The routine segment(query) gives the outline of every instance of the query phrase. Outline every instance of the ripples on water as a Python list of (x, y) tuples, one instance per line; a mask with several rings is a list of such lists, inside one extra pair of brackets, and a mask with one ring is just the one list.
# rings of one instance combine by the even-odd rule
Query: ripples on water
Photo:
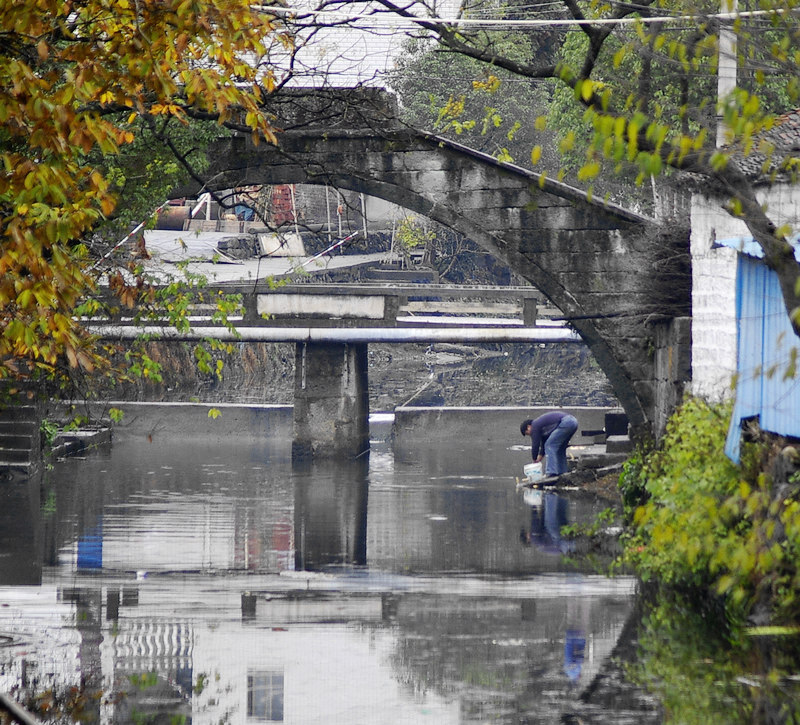
[(602, 668), (631, 610), (633, 583), (628, 577), (610, 580), (587, 571), (565, 570), (558, 527), (569, 520), (590, 520), (603, 504), (581, 496), (567, 502), (554, 495), (533, 509), (513, 484), (525, 460), (506, 451), (424, 448), (398, 455), (379, 441), (361, 463), (293, 466), (286, 455), (264, 447), (207, 441), (164, 444), (120, 441), (109, 452), (60, 461), (46, 476), (41, 503), (18, 489), (5, 491), (3, 524), (15, 537), (6, 536), (0, 586), (0, 691), (30, 686), (63, 690), (86, 679), (106, 693), (102, 699), (86, 703), (88, 718), (104, 722), (154, 721), (171, 716), (191, 722), (384, 723), (556, 723), (579, 706), (578, 698)]

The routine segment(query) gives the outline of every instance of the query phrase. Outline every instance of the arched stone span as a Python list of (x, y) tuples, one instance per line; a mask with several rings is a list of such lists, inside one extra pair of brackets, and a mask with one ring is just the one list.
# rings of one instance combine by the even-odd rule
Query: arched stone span
[[(615, 205), (588, 198), (584, 192), (436, 136), (398, 129), (377, 132), (372, 129), (280, 134), (278, 148), (266, 145), (254, 146), (242, 136), (226, 140), (209, 151), (213, 163), (207, 174), (214, 181), (205, 188), (223, 189), (252, 184), (306, 183), (325, 184), (382, 198), (426, 216), (464, 234), (535, 285), (559, 308), (585, 341), (613, 387), (635, 430), (654, 431), (657, 383), (653, 356), (655, 331), (651, 323), (687, 313), (689, 306), (688, 231), (658, 228), (652, 220)], [(190, 194), (189, 189), (179, 189), (173, 196)]]

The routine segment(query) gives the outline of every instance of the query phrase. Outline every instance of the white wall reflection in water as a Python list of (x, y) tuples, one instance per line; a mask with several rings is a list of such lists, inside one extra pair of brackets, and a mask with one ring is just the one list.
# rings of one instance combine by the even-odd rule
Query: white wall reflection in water
[[(138, 582), (107, 578), (97, 581), (53, 581), (22, 591), (0, 588), (0, 631), (15, 642), (0, 649), (0, 685), (6, 691), (31, 684), (63, 690), (95, 676), (105, 692), (101, 714), (107, 722), (122, 722), (156, 708), (188, 713), (195, 722), (246, 722), (252, 719), (293, 723), (412, 722), (461, 723), (484, 717), (503, 722), (510, 712), (533, 708), (546, 721), (596, 675), (615, 644), (629, 612), (630, 582), (587, 577), (580, 581), (553, 575), (529, 581), (516, 591), (512, 582), (465, 579), (461, 584), (443, 579), (405, 581), (405, 591), (362, 589), (335, 576), (309, 575), (305, 581), (297, 577), (224, 577), (212, 582), (206, 576), (157, 576)], [(154, 674), (150, 686), (136, 687), (135, 679), (146, 673)]]

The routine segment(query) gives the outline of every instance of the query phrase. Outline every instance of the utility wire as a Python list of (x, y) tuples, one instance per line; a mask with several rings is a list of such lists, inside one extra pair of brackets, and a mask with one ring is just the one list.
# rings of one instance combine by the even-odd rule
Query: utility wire
[(566, 19), (497, 19), (426, 17), (399, 17), (388, 12), (384, 14), (374, 13), (348, 13), (326, 10), (303, 10), (274, 6), (270, 6), (263, 11), (271, 14), (286, 16), (290, 19), (313, 17), (340, 23), (367, 20), (374, 24), (372, 29), (378, 29), (379, 21), (397, 28), (415, 28), (432, 24), (461, 27), (488, 27), (511, 28), (542, 27), (561, 27), (595, 25), (616, 25), (665, 23), (674, 21), (695, 22), (700, 19), (715, 19), (723, 21), (732, 21), (744, 18), (770, 18), (780, 15), (797, 15), (800, 11), (793, 9), (786, 9), (700, 14), (642, 17)]

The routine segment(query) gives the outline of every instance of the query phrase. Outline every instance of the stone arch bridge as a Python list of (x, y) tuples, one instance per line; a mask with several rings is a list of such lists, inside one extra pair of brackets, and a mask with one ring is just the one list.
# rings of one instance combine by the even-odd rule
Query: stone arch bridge
[[(583, 191), (436, 136), (402, 128), (371, 128), (289, 131), (279, 134), (279, 146), (255, 145), (242, 136), (220, 141), (208, 151), (211, 162), (206, 189), (221, 190), (247, 185), (299, 183), (324, 184), (385, 199), (445, 225), (473, 240), (539, 289), (559, 309), (589, 347), (629, 417), (633, 436), (661, 433), (667, 414), (679, 399), (689, 371), (690, 276), (687, 229), (665, 225), (614, 204), (590, 198)], [(173, 197), (188, 196), (199, 189), (176, 189)]]

